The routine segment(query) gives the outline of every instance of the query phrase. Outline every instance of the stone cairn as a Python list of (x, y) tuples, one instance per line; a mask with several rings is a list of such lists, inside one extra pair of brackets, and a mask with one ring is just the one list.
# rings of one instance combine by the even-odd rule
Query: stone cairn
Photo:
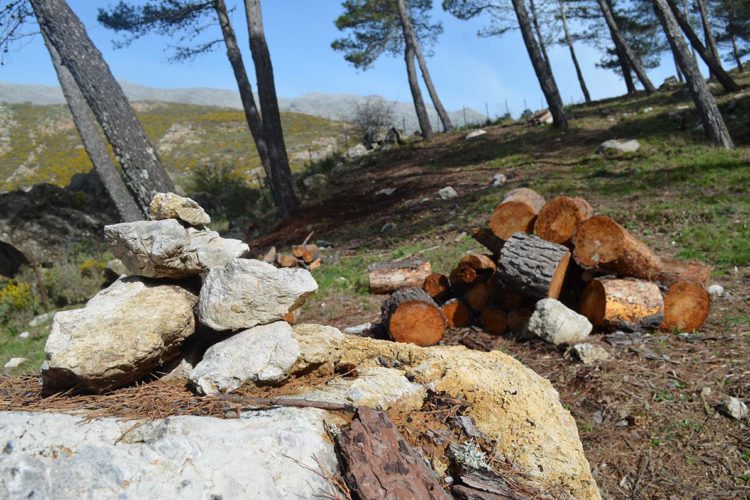
[(299, 350), (290, 326), (284, 319), (289, 313), (301, 307), (309, 296), (317, 291), (317, 284), (310, 273), (303, 269), (278, 269), (270, 264), (246, 258), (249, 246), (239, 240), (225, 239), (205, 227), (211, 219), (195, 201), (170, 193), (158, 193), (150, 205), (150, 220), (116, 224), (105, 227), (105, 236), (113, 254), (122, 261), (128, 273), (100, 292), (84, 308), (56, 313), (46, 348), (41, 378), (46, 393), (65, 391), (99, 393), (119, 388), (149, 377), (162, 375), (173, 378), (187, 378), (196, 392), (206, 394), (230, 392), (246, 382), (273, 382), (282, 378), (297, 358)]

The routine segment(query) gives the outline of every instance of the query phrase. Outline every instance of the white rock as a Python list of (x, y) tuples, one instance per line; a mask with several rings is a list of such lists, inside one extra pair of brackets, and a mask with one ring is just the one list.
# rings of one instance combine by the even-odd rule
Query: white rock
[(748, 409), (745, 403), (738, 398), (729, 396), (720, 405), (720, 410), (726, 415), (737, 420), (742, 420), (748, 416)]
[(529, 331), (546, 341), (557, 345), (566, 344), (570, 345), (585, 342), (593, 327), (586, 317), (571, 310), (557, 300), (548, 298), (539, 301), (534, 312), (529, 320), (528, 327)]
[(487, 134), (486, 130), (482, 129), (478, 129), (478, 130), (473, 131), (466, 135), (465, 138), (466, 140), (470, 140), (484, 135)]
[(458, 194), (455, 189), (451, 186), (446, 186), (438, 191), (438, 195), (439, 195), (441, 199), (446, 200), (456, 198), (458, 197)]
[(210, 217), (197, 202), (189, 198), (183, 197), (173, 193), (157, 193), (153, 198), (149, 207), (150, 216), (152, 220), (175, 219), (181, 220), (192, 226), (201, 226), (211, 223)]
[(501, 173), (498, 173), (493, 176), (492, 186), (495, 187), (500, 187), (506, 183), (507, 179), (505, 175)]
[(369, 150), (362, 144), (358, 144), (347, 151), (347, 156), (350, 158), (358, 158), (368, 154)]
[(9, 360), (9, 361), (5, 363), (4, 368), (7, 369), (12, 369), (17, 368), (27, 361), (27, 358), (21, 357), (14, 357)]
[(370, 322), (366, 322), (355, 326), (344, 328), (343, 331), (344, 333), (352, 335), (365, 335), (371, 331), (374, 325)]
[(587, 343), (580, 343), (572, 346), (573, 351), (581, 362), (586, 365), (594, 364), (598, 362), (608, 360), (610, 357), (609, 353), (604, 348)]
[(198, 313), (201, 323), (217, 331), (243, 329), (280, 320), (289, 312), (301, 307), (309, 296), (315, 293), (319, 287), (309, 271), (298, 268), (286, 268), (278, 269), (272, 265), (257, 260), (247, 259), (232, 259), (224, 266), (211, 269), (206, 276), (200, 294)]
[(309, 176), (303, 179), (303, 184), (308, 191), (317, 192), (323, 191), (328, 188), (330, 183), (329, 178), (324, 174), (318, 173)]
[(710, 296), (715, 298), (724, 296), (725, 292), (725, 290), (723, 286), (719, 284), (711, 284), (707, 289), (707, 291)]
[(396, 188), (389, 187), (378, 190), (375, 194), (377, 196), (382, 195), (387, 196), (391, 196), (396, 190)]
[(130, 273), (135, 275), (156, 278), (180, 278), (199, 274), (214, 267), (222, 266), (230, 259), (243, 256), (248, 252), (248, 246), (241, 241), (221, 238), (217, 232), (185, 227), (173, 218), (155, 221), (141, 221), (105, 226), (104, 231), (112, 253), (122, 261)]
[(298, 342), (293, 338), (291, 326), (285, 320), (267, 325), (259, 326), (241, 332), (208, 348), (202, 359), (190, 373), (189, 380), (200, 394), (215, 394), (232, 392), (247, 382), (277, 382), (283, 380), (299, 357), (300, 351)]
[(42, 367), (43, 386), (47, 390), (61, 390), (77, 387), (87, 391), (98, 392), (123, 386), (140, 379), (163, 363), (178, 355), (181, 344), (195, 329), (193, 309), (198, 297), (178, 285), (162, 284), (136, 277), (127, 277), (120, 279), (91, 299), (84, 308), (58, 312), (54, 318), (52, 328), (45, 347), (46, 360)]
[(597, 148), (597, 152), (601, 154), (606, 153), (631, 153), (637, 151), (640, 147), (640, 143), (636, 140), (632, 140), (613, 139), (604, 142)]
[(327, 437), (323, 420), (327, 413), (321, 410), (284, 408), (249, 413), (238, 419), (226, 419), (192, 416), (177, 416), (154, 421), (105, 418), (90, 420), (70, 415), (50, 413), (1, 412), (3, 452), (0, 456), (0, 498), (25, 498), (67, 500), (96, 499), (137, 499), (141, 500), (243, 498), (273, 499), (335, 497), (326, 475), (337, 470), (337, 461), (333, 445)]
[(28, 339), (30, 336), (30, 332), (28, 331), (22, 331), (18, 336), (19, 339)]
[(30, 322), (29, 320), (28, 326), (33, 328), (34, 327), (40, 326), (50, 321), (55, 313), (53, 312), (49, 312), (34, 317)]

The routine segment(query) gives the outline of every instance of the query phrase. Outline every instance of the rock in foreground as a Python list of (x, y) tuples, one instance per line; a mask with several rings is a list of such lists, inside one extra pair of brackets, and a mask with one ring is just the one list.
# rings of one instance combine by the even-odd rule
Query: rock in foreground
[(536, 309), (529, 320), (528, 327), (529, 331), (546, 341), (556, 345), (570, 345), (585, 342), (593, 327), (586, 317), (573, 311), (555, 299), (544, 299), (537, 302)]
[(74, 388), (85, 391), (100, 392), (120, 387), (138, 380), (179, 353), (179, 348), (184, 339), (195, 331), (193, 309), (198, 297), (178, 285), (159, 283), (134, 277), (120, 279), (91, 299), (84, 308), (59, 312), (55, 315), (50, 335), (45, 346), (46, 359), (42, 368), (43, 387), (47, 391), (58, 391)]

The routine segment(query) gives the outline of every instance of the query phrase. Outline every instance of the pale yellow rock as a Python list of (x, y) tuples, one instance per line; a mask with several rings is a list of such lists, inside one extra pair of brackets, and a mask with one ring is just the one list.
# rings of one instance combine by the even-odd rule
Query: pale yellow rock
[(301, 352), (293, 373), (332, 363), (333, 365), (370, 366), (379, 358), (397, 361), (402, 372), (412, 377), (414, 382), (433, 387), (437, 391), (466, 400), (471, 406), (468, 411), (478, 429), (496, 441), (498, 450), (513, 460), (516, 465), (549, 491), (563, 491), (577, 499), (599, 499), (600, 495), (586, 459), (574, 419), (560, 404), (558, 393), (548, 381), (506, 354), (496, 351), (487, 353), (459, 347), (435, 347), (423, 348), (412, 345), (344, 335), (334, 328), (302, 324), (294, 327), (293, 331)]
[(157, 193), (153, 198), (149, 207), (150, 216), (152, 220), (175, 219), (181, 220), (192, 226), (201, 226), (211, 223), (210, 217), (197, 202), (189, 198), (183, 197), (173, 193)]

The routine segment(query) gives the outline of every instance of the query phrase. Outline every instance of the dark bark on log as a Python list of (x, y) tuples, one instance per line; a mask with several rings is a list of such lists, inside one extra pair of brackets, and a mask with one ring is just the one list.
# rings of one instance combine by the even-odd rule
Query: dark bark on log
[(568, 28), (563, 0), (558, 0), (559, 11), (565, 38), (567, 44), (570, 52), (571, 58), (575, 68), (577, 77), (586, 103), (590, 104), (592, 100), (583, 75), (574, 47), (573, 41)]
[[(739, 91), (740, 87), (723, 68), (717, 55), (712, 55), (702, 43), (693, 29), (689, 22), (679, 10), (674, 0), (667, 0), (667, 3), (677, 23), (690, 42), (693, 48), (710, 69), (712, 74), (727, 92)], [(679, 31), (675, 31), (674, 36), (680, 36)], [(679, 55), (677, 58), (679, 64)]]
[(294, 182), (289, 163), (281, 122), (272, 63), (264, 32), (260, 0), (245, 0), (245, 6), (249, 35), (250, 47), (255, 69), (264, 133), (268, 146), (269, 158), (272, 166), (271, 173), (267, 172), (272, 193), (279, 212), (280, 219), (284, 220), (299, 210), (300, 202), (294, 190)]
[(62, 64), (68, 69), (115, 152), (115, 156), (122, 167), (129, 188), (143, 213), (147, 213), (151, 200), (156, 193), (173, 191), (174, 187), (154, 147), (146, 135), (122, 89), (116, 81), (100, 52), (94, 45), (81, 22), (64, 0), (29, 0), (41, 29), (60, 56)]
[(73, 120), (82, 142), (94, 166), (95, 171), (108, 193), (113, 202), (122, 221), (129, 222), (143, 220), (145, 215), (137, 204), (122, 178), (109, 153), (94, 116), (71, 73), (63, 64), (58, 52), (49, 42), (43, 30), (42, 35), (57, 74), (63, 94), (70, 110)]
[(553, 117), (553, 126), (557, 128), (567, 129), (568, 124), (559, 91), (549, 66), (542, 55), (533, 34), (529, 17), (524, 0), (512, 0), (513, 6), (525, 45), (530, 58), (538, 80), (546, 99), (549, 110)]
[[(433, 136), (433, 132), (420, 87), (419, 86), (415, 64), (416, 49), (411, 38), (407, 32), (406, 28), (402, 22), (402, 27), (405, 45), (405, 54), (404, 54), (407, 71), (408, 81), (414, 104), (422, 137), (427, 140)], [(402, 2), (397, 2), (397, 6), (400, 11), (405, 8)], [(406, 12), (399, 12), (401, 18), (408, 17)]]
[(680, 34), (676, 19), (666, 0), (653, 0), (654, 10), (661, 23), (671, 47), (678, 60), (681, 69), (687, 81), (687, 85), (693, 98), (706, 135), (716, 144), (728, 149), (735, 148), (715, 100), (701, 74), (696, 62), (690, 55), (688, 47)]
[(385, 328), (390, 338), (395, 341), (425, 346), (435, 345), (443, 338), (446, 327), (446, 320), (441, 309), (429, 295), (420, 288), (405, 288), (394, 293), (384, 301), (381, 307), (381, 317), (380, 322)]
[(633, 69), (644, 87), (647, 93), (651, 94), (657, 90), (648, 77), (640, 61), (635, 55), (630, 48), (616, 23), (613, 13), (607, 0), (597, 0), (600, 9), (614, 39), (626, 56), (628, 61), (629, 66)]
[(399, 499), (432, 499), (447, 500), (451, 498), (442, 488), (434, 472), (428, 468), (420, 456), (405, 441), (389, 418), (387, 413), (367, 408), (361, 408), (349, 428), (341, 431), (336, 438), (336, 449), (346, 482), (356, 498), (364, 500)]
[(567, 248), (561, 245), (549, 242), (536, 236), (523, 233), (515, 233), (506, 243), (501, 254), (499, 262), (501, 270), (500, 277), (504, 284), (516, 289), (528, 296), (534, 298), (557, 298), (560, 293), (570, 258), (570, 253)]

